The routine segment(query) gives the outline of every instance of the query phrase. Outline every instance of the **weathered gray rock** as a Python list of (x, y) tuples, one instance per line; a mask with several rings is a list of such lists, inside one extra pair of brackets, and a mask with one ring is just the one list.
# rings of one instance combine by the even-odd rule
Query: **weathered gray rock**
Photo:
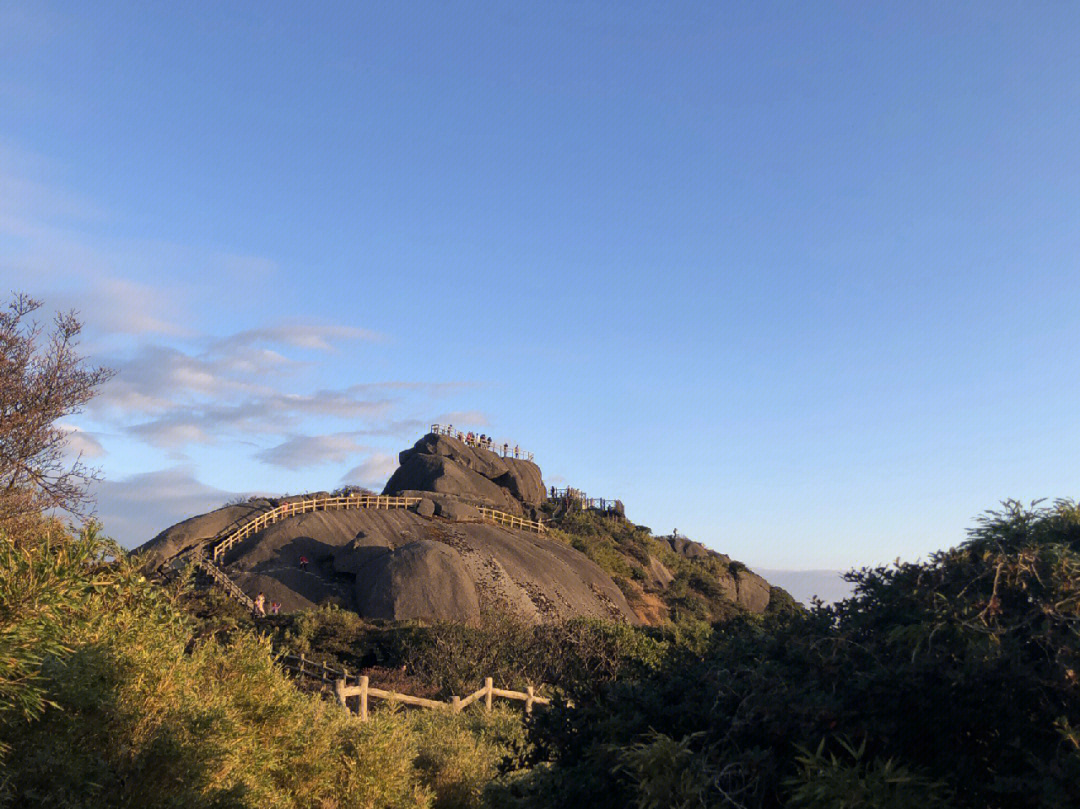
[(337, 573), (357, 574), (361, 569), (380, 556), (390, 553), (393, 549), (386, 537), (378, 535), (370, 536), (365, 532), (361, 531), (354, 539), (347, 544), (333, 551), (333, 570)]
[[(354, 579), (370, 575), (374, 565), (389, 563), (383, 557), (417, 541), (432, 541), (455, 550), (464, 562), (471, 584), (485, 608), (510, 614), (531, 622), (560, 621), (575, 617), (589, 617), (638, 622), (620, 590), (600, 567), (566, 543), (524, 531), (467, 520), (476, 510), (451, 495), (430, 494), (433, 504), (449, 509), (460, 508), (465, 521), (429, 520), (407, 509), (363, 509), (315, 512), (289, 517), (241, 543), (228, 553), (222, 565), (249, 595), (264, 591), (268, 602), (279, 601), (285, 613), (330, 602), (360, 611)], [(301, 555), (310, 560), (306, 571), (298, 566)], [(463, 614), (473, 614), (469, 604)]]
[(771, 595), (771, 587), (765, 579), (747, 570), (742, 570), (735, 576), (737, 587), (737, 603), (749, 611), (755, 613), (763, 613), (768, 606)]
[(357, 575), (355, 586), (355, 598), (360, 614), (364, 617), (395, 620), (416, 619), (430, 621), (447, 620), (465, 622), (479, 621), (480, 612), (476, 589), (459, 553), (447, 545), (429, 540), (420, 540), (401, 547), (376, 559), (373, 563), (361, 569)]
[(513, 497), (528, 506), (539, 506), (546, 500), (546, 491), (539, 466), (528, 460), (507, 458), (504, 461), (509, 470), (506, 475), (494, 480), (509, 490)]
[(410, 490), (455, 494), (461, 498), (517, 515), (529, 514), (547, 498), (540, 468), (535, 463), (523, 459), (503, 458), (494, 452), (470, 446), (454, 438), (430, 434), (420, 439), (413, 447), (399, 454), (400, 467), (387, 483), (384, 493), (398, 495)]
[(718, 580), (720, 587), (725, 597), (733, 603), (738, 603), (738, 586), (735, 577), (728, 572), (720, 573)]
[(652, 583), (656, 585), (662, 589), (667, 587), (674, 579), (673, 575), (668, 569), (660, 560), (649, 554), (649, 564), (646, 568), (646, 573), (649, 577)]
[(446, 498), (438, 501), (435, 506), (437, 516), (456, 522), (478, 522), (482, 519), (480, 512), (476, 507), (452, 498)]
[(416, 455), (431, 455), (445, 457), (493, 481), (501, 477), (508, 472), (507, 461), (494, 452), (472, 447), (463, 442), (451, 437), (432, 434), (428, 434), (420, 439), (413, 447), (399, 453), (399, 464), (404, 465), (409, 457)]
[(666, 540), (674, 552), (687, 558), (703, 558), (709, 555), (709, 550), (702, 544), (677, 535), (676, 537), (671, 537)]
[(137, 550), (142, 557), (144, 568), (148, 571), (153, 571), (169, 559), (190, 548), (202, 544), (224, 532), (239, 525), (254, 515), (272, 507), (268, 501), (260, 500), (254, 502), (224, 507), (208, 513), (189, 518), (164, 530)]
[(446, 456), (406, 452), (402, 454), (403, 462), (387, 483), (384, 494), (399, 495), (408, 490), (451, 494), (493, 508), (517, 515), (523, 515), (522, 504), (506, 489), (468, 467)]
[(418, 515), (426, 518), (430, 518), (434, 516), (436, 511), (435, 504), (431, 499), (425, 497), (418, 503), (415, 510)]

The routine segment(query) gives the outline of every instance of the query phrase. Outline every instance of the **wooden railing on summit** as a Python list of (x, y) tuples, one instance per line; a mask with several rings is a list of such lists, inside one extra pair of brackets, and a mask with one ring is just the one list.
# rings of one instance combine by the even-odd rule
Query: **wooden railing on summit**
[(369, 700), (373, 698), (430, 709), (448, 710), (457, 713), (482, 698), (487, 711), (491, 711), (494, 697), (524, 702), (526, 712), (530, 713), (535, 705), (550, 705), (551, 699), (536, 695), (534, 686), (530, 686), (523, 692), (494, 687), (492, 677), (485, 678), (483, 687), (465, 697), (453, 696), (449, 702), (412, 696), (370, 686), (368, 675), (355, 675), (356, 685), (349, 685), (350, 674), (345, 670), (338, 670), (324, 664), (316, 664), (306, 659), (304, 655), (282, 655), (279, 660), (285, 669), (299, 676), (319, 681), (324, 688), (331, 687), (339, 705), (352, 712), (348, 699), (357, 699), (357, 712), (362, 722), (368, 719)]
[(500, 445), (493, 439), (479, 436), (474, 432), (465, 432), (454, 429), (452, 425), (431, 424), (430, 433), (436, 435), (441, 435), (454, 438), (474, 448), (487, 450), (497, 455), (501, 454), (502, 458), (510, 458), (534, 462), (534, 453), (524, 451), (517, 445), (512, 446), (507, 441)]
[(214, 544), (212, 551), (213, 561), (219, 561), (226, 552), (237, 543), (250, 537), (269, 526), (285, 518), (315, 511), (342, 510), (361, 508), (388, 509), (407, 508), (419, 502), (421, 497), (400, 497), (377, 495), (352, 495), (350, 496), (330, 496), (285, 503), (260, 514)]

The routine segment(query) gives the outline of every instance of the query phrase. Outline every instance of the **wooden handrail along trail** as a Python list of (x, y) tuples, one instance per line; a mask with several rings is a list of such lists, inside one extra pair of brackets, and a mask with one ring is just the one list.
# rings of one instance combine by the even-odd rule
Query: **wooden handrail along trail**
[(480, 506), (478, 509), (482, 517), (494, 523), (508, 527), (532, 531), (541, 534), (546, 532), (546, 528), (542, 522), (527, 519), (485, 507)]
[(420, 502), (420, 497), (399, 497), (379, 495), (353, 495), (349, 496), (329, 496), (285, 503), (258, 515), (215, 543), (212, 549), (213, 561), (219, 561), (229, 548), (284, 518), (317, 511), (342, 510), (361, 508), (390, 509), (407, 508)]
[[(387, 509), (408, 508), (420, 502), (421, 497), (399, 497), (380, 495), (356, 495), (352, 496), (325, 497), (282, 504), (257, 516), (215, 543), (212, 549), (212, 557), (215, 562), (219, 561), (229, 549), (239, 542), (252, 536), (267, 527), (285, 518), (315, 511), (340, 510), (363, 508)], [(487, 507), (477, 507), (482, 517), (496, 524), (543, 533), (547, 530), (542, 522), (529, 520)]]
[(207, 575), (229, 595), (239, 602), (249, 610), (254, 610), (254, 602), (231, 578), (228, 574), (199, 550), (190, 555), (191, 563), (194, 567)]
[(475, 449), (484, 449), (499, 456), (501, 447), (501, 457), (508, 459), (534, 461), (534, 453), (523, 451), (517, 444), (512, 447), (507, 441), (500, 445), (491, 438), (484, 441), (473, 432), (465, 432), (454, 429), (452, 425), (431, 424), (430, 434), (439, 435), (454, 438)]
[[(209, 557), (205, 556), (201, 549), (187, 554), (192, 564), (205, 573), (229, 594), (249, 609), (254, 609), (254, 601), (237, 585), (220, 565), (227, 551), (241, 541), (286, 518), (316, 511), (343, 510), (362, 508), (389, 509), (408, 508), (420, 502), (421, 497), (404, 497), (380, 495), (350, 495), (346, 496), (331, 496), (301, 500), (281, 504), (274, 508), (259, 514), (212, 544)], [(482, 506), (477, 508), (481, 518), (498, 525), (541, 533), (546, 533), (546, 528), (542, 522), (531, 520)]]

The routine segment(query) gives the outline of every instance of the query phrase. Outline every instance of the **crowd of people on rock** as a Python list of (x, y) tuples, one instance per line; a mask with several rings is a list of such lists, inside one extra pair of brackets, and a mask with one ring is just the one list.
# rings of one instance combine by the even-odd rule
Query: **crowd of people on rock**
[[(455, 431), (452, 425), (442, 426), (438, 424), (433, 424), (431, 430), (433, 434), (453, 437), (471, 447), (490, 451), (499, 454), (501, 445), (496, 444), (493, 439), (485, 434), (478, 434), (472, 431), (464, 432), (459, 430)], [(517, 444), (512, 447), (507, 443), (502, 443), (501, 449), (502, 456), (533, 461), (533, 454), (523, 452)]]

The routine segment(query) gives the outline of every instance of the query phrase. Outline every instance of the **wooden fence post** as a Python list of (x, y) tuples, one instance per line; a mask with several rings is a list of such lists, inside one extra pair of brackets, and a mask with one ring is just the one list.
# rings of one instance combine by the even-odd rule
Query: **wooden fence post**
[(493, 678), (489, 677), (485, 679), (485, 707), (487, 712), (491, 712), (492, 708), (493, 688)]
[(345, 682), (344, 677), (340, 679), (336, 679), (334, 683), (334, 691), (337, 701), (342, 708), (347, 712), (349, 711), (345, 695)]
[(526, 704), (526, 713), (531, 715), (533, 708), (534, 692), (534, 688), (532, 685), (528, 685), (526, 691), (527, 695)]
[(451, 704), (453, 713), (456, 714), (460, 713), (462, 709), (460, 704), (461, 700), (461, 697), (455, 694), (452, 698), (452, 702)]
[(368, 692), (369, 678), (366, 674), (359, 677), (360, 695), (360, 717), (361, 721), (368, 721)]
[(305, 673), (305, 668), (306, 662), (304, 653), (301, 653), (299, 657), (299, 672), (302, 677)]

